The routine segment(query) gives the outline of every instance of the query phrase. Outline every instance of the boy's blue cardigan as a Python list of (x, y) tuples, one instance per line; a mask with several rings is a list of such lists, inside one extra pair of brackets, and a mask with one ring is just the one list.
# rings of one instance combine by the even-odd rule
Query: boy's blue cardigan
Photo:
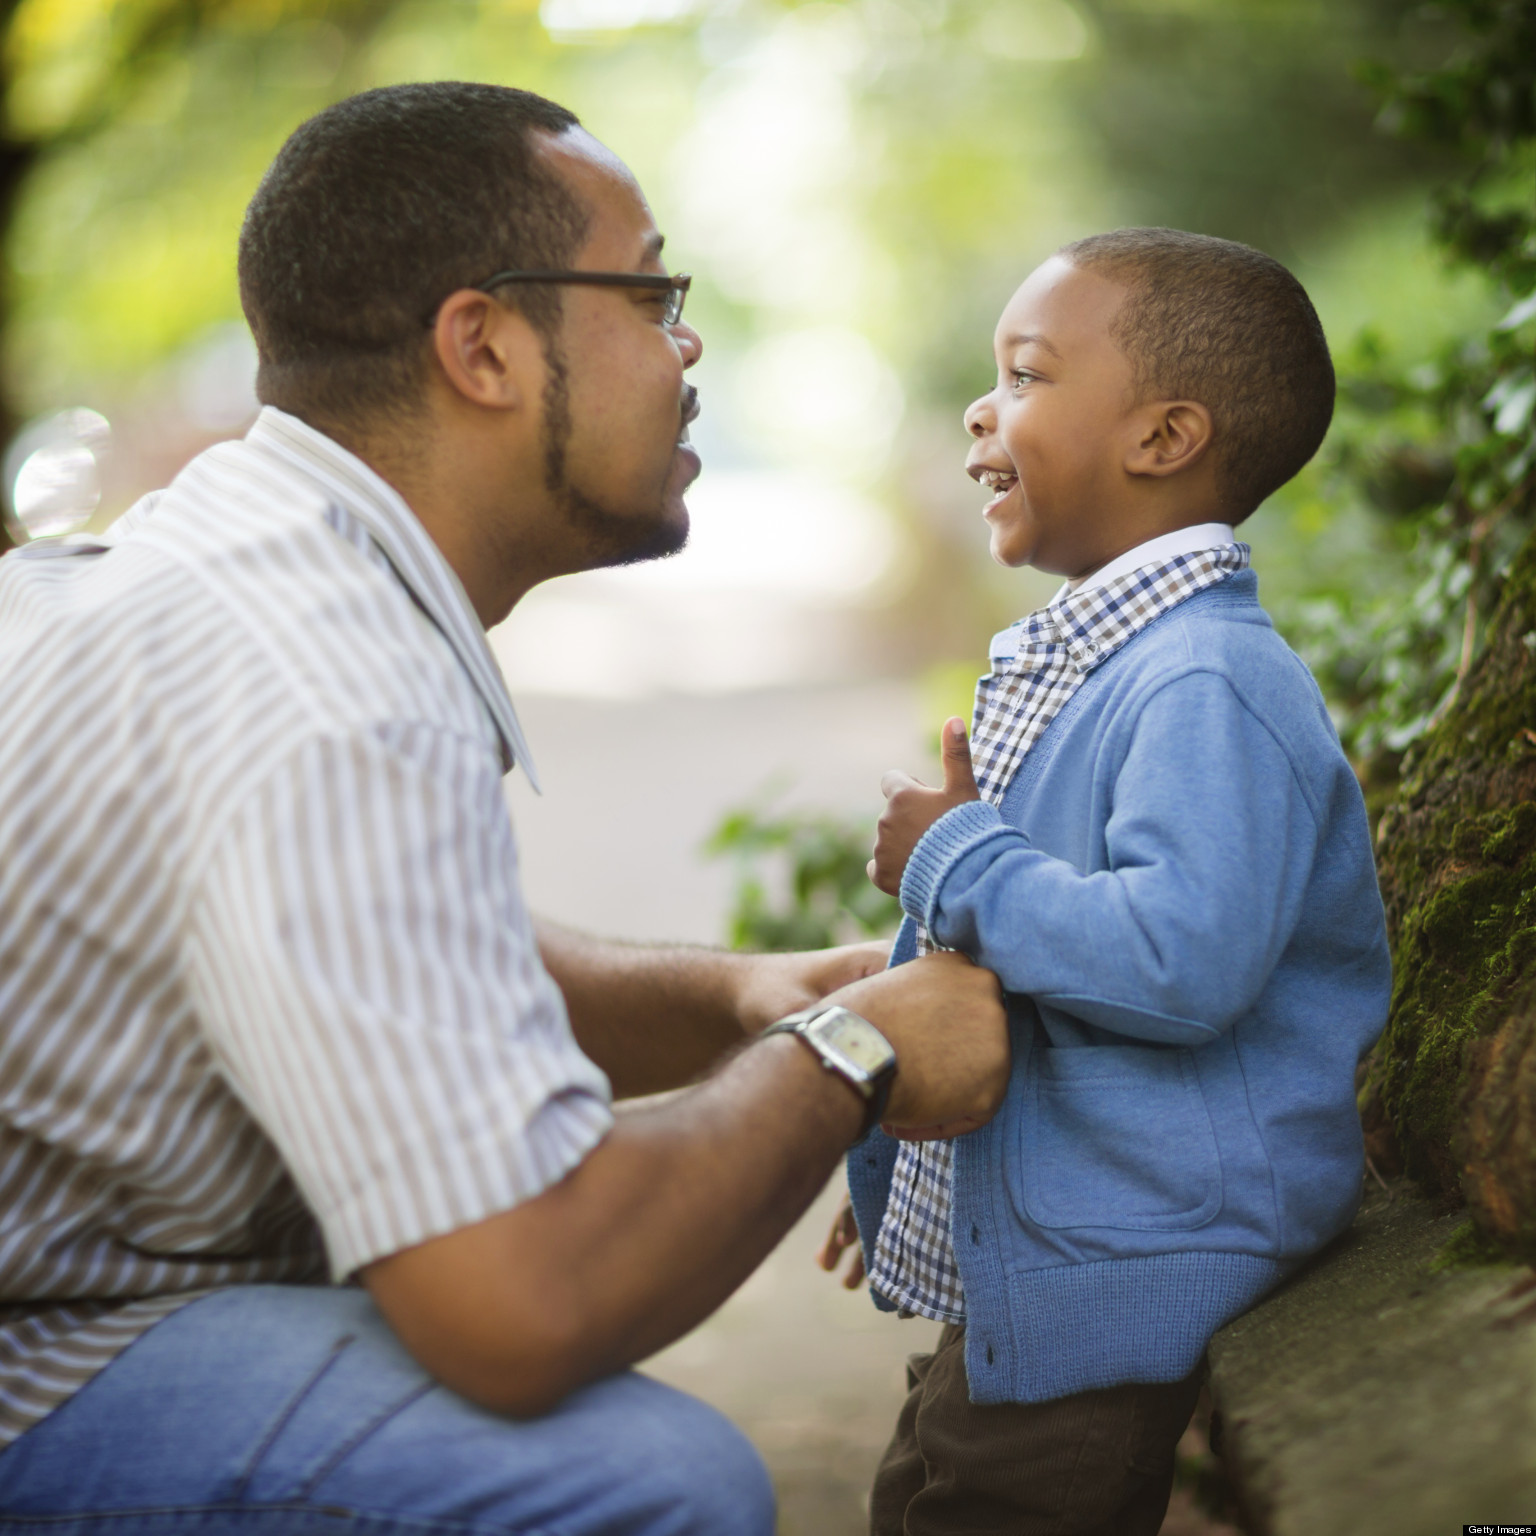
[[(989, 1125), (955, 1141), (954, 1247), (967, 1298), (966, 1368), (974, 1402), (1032, 1402), (1114, 1384), (1179, 1380), (1195, 1367), (1211, 1335), (1350, 1223), (1360, 1194), (1364, 1156), (1353, 1087), (1356, 1064), (1385, 1023), (1391, 971), (1364, 803), (1314, 682), (1258, 606), (1256, 578), (1245, 570), (1197, 594), (1150, 624), (1090, 674), (1028, 755), (999, 807), (968, 802), (938, 820), (915, 849), (901, 886), (905, 922), (891, 963), (913, 958), (913, 922), (997, 972), (1008, 995), (1014, 1062), (1005, 1106)], [(885, 1206), (898, 1143), (876, 1130), (849, 1153), (849, 1176), (867, 1264)]]

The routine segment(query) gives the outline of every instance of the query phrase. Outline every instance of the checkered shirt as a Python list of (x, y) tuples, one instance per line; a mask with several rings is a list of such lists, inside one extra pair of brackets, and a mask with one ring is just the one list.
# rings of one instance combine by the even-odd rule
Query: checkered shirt
[[(994, 670), (981, 678), (977, 687), (971, 745), (972, 762), (981, 799), (998, 805), (1024, 757), (1091, 672), (1161, 614), (1249, 564), (1250, 546), (1236, 543), (1183, 554), (1130, 572), (1102, 586), (1062, 591), (1047, 607), (1029, 615), (993, 639), (991, 654)], [(953, 1141), (903, 1142), (897, 1157), (888, 1201), (875, 1246), (870, 1285), (906, 1315), (916, 1314), (944, 1322), (964, 1322), (964, 1292), (953, 1250), (951, 1228)], [(920, 925), (917, 936), (918, 954), (935, 947)]]

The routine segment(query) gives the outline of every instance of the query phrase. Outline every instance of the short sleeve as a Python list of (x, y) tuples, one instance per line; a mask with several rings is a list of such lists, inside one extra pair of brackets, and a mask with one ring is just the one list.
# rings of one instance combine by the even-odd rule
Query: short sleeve
[(187, 957), (202, 1028), (232, 1086), (276, 1145), (325, 1234), (333, 1274), (340, 1279), (373, 1260), (515, 1207), (553, 1185), (582, 1160), (612, 1126), (609, 1082), (576, 1046), (558, 987), (543, 968), (519, 883), (516, 850), (497, 765), (482, 745), (433, 727), (395, 726), (310, 739), (290, 754), (230, 816), (192, 893)]

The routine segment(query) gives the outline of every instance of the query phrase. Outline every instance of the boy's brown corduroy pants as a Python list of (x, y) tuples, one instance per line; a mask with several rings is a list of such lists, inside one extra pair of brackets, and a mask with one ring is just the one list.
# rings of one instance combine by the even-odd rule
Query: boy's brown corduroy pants
[(1037, 1404), (976, 1405), (970, 1402), (964, 1366), (964, 1328), (947, 1324), (933, 1355), (912, 1355), (908, 1365), (909, 1394), (875, 1480), (871, 1502), (871, 1536), (1157, 1536), (1170, 1495), (1175, 1447), (1193, 1414), (1205, 1367), (1176, 1384), (1114, 1386)]

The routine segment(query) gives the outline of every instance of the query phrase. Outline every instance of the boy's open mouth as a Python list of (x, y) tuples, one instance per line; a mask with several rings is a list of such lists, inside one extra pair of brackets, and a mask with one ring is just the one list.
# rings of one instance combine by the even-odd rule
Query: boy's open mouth
[(991, 470), (983, 470), (976, 477), (979, 483), (992, 494), (987, 504), (983, 509), (984, 517), (992, 507), (1005, 498), (1018, 482), (1017, 474), (1009, 471)]

